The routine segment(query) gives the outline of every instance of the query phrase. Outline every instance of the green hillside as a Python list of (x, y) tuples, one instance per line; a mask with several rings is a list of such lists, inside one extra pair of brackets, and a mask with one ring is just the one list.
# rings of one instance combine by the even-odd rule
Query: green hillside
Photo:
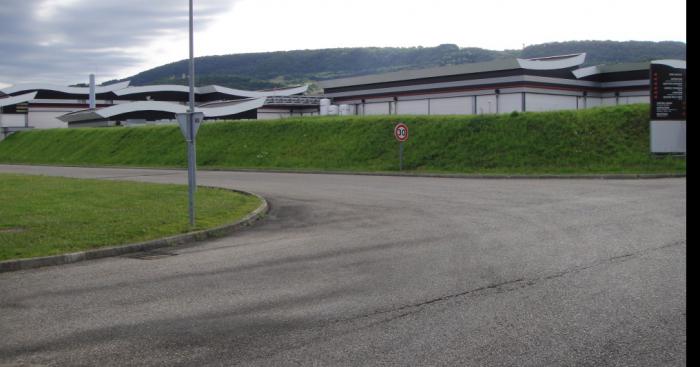
[[(398, 171), (398, 144), (393, 137), (393, 127), (399, 120), (408, 124), (411, 138), (405, 145), (405, 168), (411, 171), (426, 172), (497, 173), (605, 173), (686, 172), (685, 158), (659, 158), (649, 155), (649, 105), (630, 105), (576, 111), (515, 113), (507, 115), (450, 116), (309, 117), (296, 119), (207, 123), (200, 129), (197, 144), (198, 165), (202, 168), (254, 168), (269, 169), (371, 171)], [(0, 162), (13, 163), (171, 167), (186, 166), (185, 144), (177, 126), (153, 126), (149, 127), (133, 127), (62, 129), (23, 132), (12, 135), (0, 144)]]
[[(249, 89), (273, 88), (327, 79), (400, 70), (489, 61), (502, 58), (523, 57), (527, 58), (587, 52), (586, 65), (648, 61), (654, 59), (686, 59), (686, 44), (681, 42), (603, 41), (572, 41), (530, 45), (521, 50), (507, 50), (499, 51), (470, 47), (459, 47), (453, 44), (446, 44), (435, 47), (384, 48), (370, 47), (286, 51), (208, 56), (196, 58), (197, 85), (217, 84), (234, 88)], [(145, 71), (125, 79), (131, 81), (132, 85), (159, 84), (187, 84), (186, 78), (188, 67), (187, 60), (182, 60)]]

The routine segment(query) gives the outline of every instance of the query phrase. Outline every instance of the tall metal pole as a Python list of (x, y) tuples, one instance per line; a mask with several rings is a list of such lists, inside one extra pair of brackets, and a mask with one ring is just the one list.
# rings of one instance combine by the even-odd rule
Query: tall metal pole
[(96, 89), (95, 78), (95, 74), (90, 74), (89, 77), (89, 108), (91, 109), (95, 109), (96, 107)]
[(189, 197), (189, 220), (190, 226), (195, 226), (195, 205), (194, 194), (196, 190), (196, 158), (195, 139), (193, 115), (195, 111), (194, 80), (194, 62), (193, 39), (193, 0), (189, 0), (189, 106), (187, 127), (189, 135), (187, 143), (188, 149), (188, 175)]

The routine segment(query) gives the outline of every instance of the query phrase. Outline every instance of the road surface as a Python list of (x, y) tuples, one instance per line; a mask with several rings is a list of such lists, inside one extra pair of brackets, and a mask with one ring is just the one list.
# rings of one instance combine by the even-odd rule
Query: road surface
[[(231, 236), (171, 250), (169, 255), (142, 259), (127, 256), (0, 274), (0, 366), (155, 366), (363, 366), (386, 365), (419, 366), (685, 366), (686, 360), (686, 178), (645, 180), (469, 179), (199, 171), (198, 184), (254, 191), (270, 200), (270, 215), (256, 226)], [(0, 172), (11, 172), (187, 184), (186, 171), (14, 166), (0, 166)]]

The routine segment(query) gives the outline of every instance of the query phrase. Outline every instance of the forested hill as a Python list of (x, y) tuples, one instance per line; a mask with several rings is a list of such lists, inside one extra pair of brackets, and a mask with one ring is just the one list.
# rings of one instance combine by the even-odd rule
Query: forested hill
[(610, 64), (615, 63), (648, 61), (656, 59), (686, 59), (686, 44), (681, 42), (652, 42), (630, 41), (625, 42), (605, 41), (573, 41), (569, 42), (548, 43), (529, 46), (522, 50), (519, 57), (529, 58), (553, 55), (559, 55), (583, 52), (587, 52), (586, 65)]
[[(450, 43), (434, 47), (386, 48), (369, 47), (287, 51), (196, 57), (196, 85), (216, 84), (233, 88), (254, 90), (280, 87), (328, 79), (408, 69), (487, 61), (503, 58), (523, 57), (527, 58), (587, 52), (586, 65), (647, 61), (654, 59), (686, 59), (686, 44), (681, 42), (653, 42), (631, 41), (626, 42), (604, 41), (573, 41), (567, 42), (548, 43), (528, 46), (521, 50), (511, 50), (497, 51), (478, 48), (461, 48)], [(187, 84), (186, 75), (188, 68), (187, 59), (145, 71), (126, 79), (131, 81), (131, 85), (162, 84)]]

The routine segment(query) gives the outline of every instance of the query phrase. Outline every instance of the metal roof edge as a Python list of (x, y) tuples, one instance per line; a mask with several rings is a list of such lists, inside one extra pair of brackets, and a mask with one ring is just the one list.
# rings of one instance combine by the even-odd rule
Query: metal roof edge
[(35, 99), (37, 92), (33, 92), (29, 93), (16, 96), (5, 98), (0, 98), (0, 107), (10, 106), (21, 103), (27, 102), (32, 100)]
[(597, 65), (579, 69), (573, 71), (573, 74), (578, 78), (584, 78), (593, 75), (609, 73), (624, 72), (640, 70), (644, 70), (649, 68), (649, 62), (638, 62), (634, 63), (628, 63), (606, 64)]
[(686, 61), (684, 60), (670, 59), (664, 59), (660, 60), (654, 60), (649, 63), (654, 64), (660, 64), (680, 69), (686, 69)]
[[(215, 85), (210, 85), (195, 87), (195, 94), (202, 95), (200, 94), (220, 93), (233, 96), (255, 98), (269, 96), (286, 96), (306, 92), (308, 89), (308, 83), (306, 85), (269, 91), (250, 91), (231, 88)], [(189, 86), (179, 85), (167, 84), (165, 85), (156, 85), (136, 86), (125, 88), (114, 93), (120, 96), (124, 96), (142, 93), (172, 92), (185, 93), (189, 92)]]
[[(69, 113), (59, 116), (58, 119), (65, 122), (84, 122), (108, 119), (118, 115), (135, 112), (156, 111), (166, 112), (175, 114), (187, 112), (188, 107), (177, 103), (161, 101), (134, 101), (136, 102), (125, 103), (103, 108), (82, 110)], [(262, 107), (265, 103), (266, 97), (261, 97), (240, 102), (230, 105), (218, 107), (196, 107), (194, 111), (204, 113), (205, 117), (216, 117), (233, 115), (250, 110)]]
[(521, 67), (516, 59), (499, 59), (486, 62), (452, 65), (422, 69), (409, 69), (386, 73), (318, 81), (317, 84), (323, 88), (334, 88), (353, 85), (363, 85), (405, 80), (420, 79), (435, 77), (484, 72), (517, 69)]
[(539, 58), (524, 59), (518, 58), (516, 59), (521, 68), (531, 70), (553, 70), (564, 69), (578, 66), (585, 63), (586, 53), (580, 53), (569, 55), (554, 56)]
[[(90, 87), (77, 87), (61, 86), (44, 83), (27, 83), (25, 84), (19, 84), (8, 87), (1, 90), (0, 91), (6, 94), (10, 94), (27, 91), (27, 92), (32, 91), (46, 90), (69, 94), (82, 94), (89, 95), (90, 91)], [(130, 81), (126, 81), (122, 82), (104, 86), (97, 86), (94, 93), (99, 94), (117, 91), (128, 87)]]

